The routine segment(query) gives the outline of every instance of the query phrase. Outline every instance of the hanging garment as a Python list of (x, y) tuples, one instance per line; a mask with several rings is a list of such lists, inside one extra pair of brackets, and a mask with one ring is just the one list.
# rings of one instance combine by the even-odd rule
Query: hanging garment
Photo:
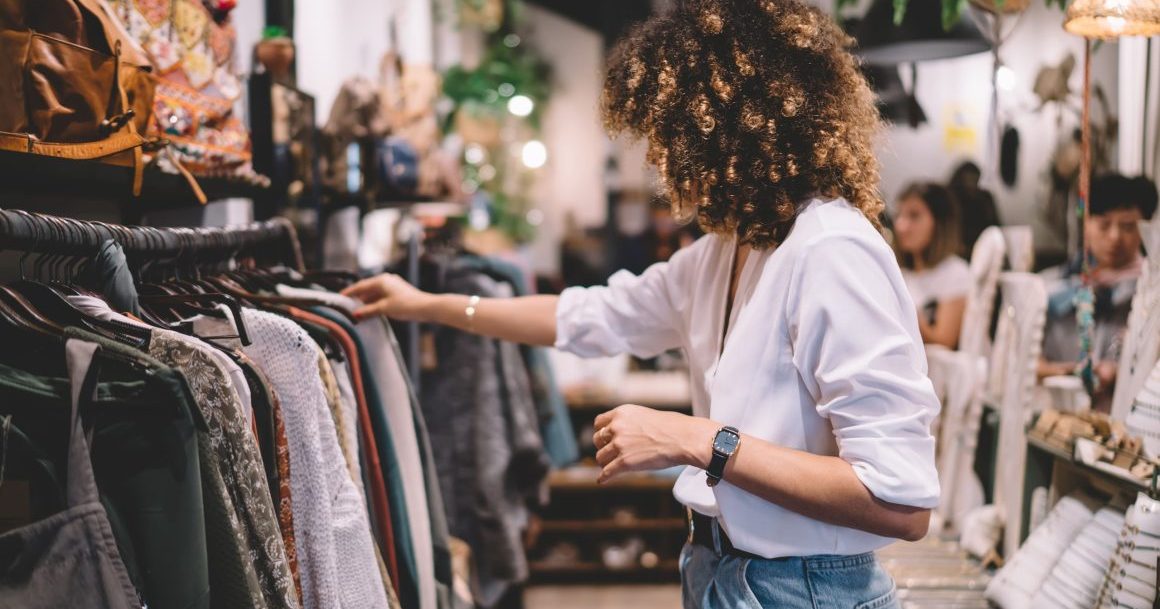
[[(557, 468), (567, 467), (578, 461), (580, 456), (577, 438), (564, 397), (557, 384), (554, 371), (545, 348), (522, 345), (520, 348), (528, 368), (533, 394), (539, 415), (544, 446), (552, 460), (552, 465)], [(530, 294), (523, 272), (513, 264), (492, 258), (465, 254), (456, 261), (466, 269), (476, 270), (510, 285), (516, 297)]]
[[(386, 427), (391, 436), (402, 477), (404, 495), (407, 507), (407, 521), (414, 551), (419, 597), (419, 609), (437, 609), (437, 597), (429, 507), (424, 481), (418, 441), (407, 381), (400, 361), (396, 360), (389, 333), (381, 319), (371, 319), (354, 326), (365, 348), (364, 352), (371, 367), (371, 375), (378, 385), (387, 421)], [(282, 293), (320, 300), (350, 312), (361, 305), (357, 301), (334, 293), (282, 287), (278, 289)]]
[[(377, 386), (390, 391), (390, 396), (384, 404), (395, 417), (386, 427), (392, 431), (391, 438), (395, 437), (394, 430), (402, 429), (401, 442), (408, 443), (407, 432), (414, 432), (415, 450), (413, 454), (417, 459), (413, 462), (401, 458), (396, 460), (404, 471), (405, 489), (417, 488), (412, 486), (421, 480), (423, 492), (408, 495), (407, 509), (409, 528), (414, 543), (417, 547), (415, 561), (424, 565), (428, 555), (423, 546), (430, 548), (431, 571), (417, 569), (420, 585), (433, 595), (437, 607), (449, 607), (451, 600), (452, 577), (449, 529), (444, 503), (431, 450), (427, 428), (409, 379), (403, 372), (403, 356), (389, 325), (381, 320), (367, 320), (354, 327), (339, 313), (321, 308), (315, 311), (341, 327), (343, 331), (353, 334), (371, 353), (377, 354), (376, 358), (366, 357), (364, 364), (376, 365), (371, 375)], [(333, 293), (279, 286), (279, 292), (322, 300), (350, 314), (360, 305), (358, 301)], [(420, 513), (426, 517), (412, 520), (413, 510), (425, 510)], [(428, 526), (427, 532), (413, 526), (423, 527), (424, 520)]]
[(397, 560), (397, 577), (394, 581), (403, 607), (415, 607), (419, 602), (418, 570), (402, 471), (402, 462), (397, 453), (387, 420), (379, 382), (370, 363), (368, 352), (357, 331), (341, 314), (323, 307), (315, 307), (310, 313), (330, 320), (340, 326), (353, 352), (353, 361), (358, 361), (359, 375), (363, 389), (366, 412), (360, 414), (360, 426), (369, 431), (378, 452), (377, 461), (386, 488), (385, 496), (389, 504), (388, 516)]
[[(359, 363), (363, 357), (349, 334), (337, 324), (319, 315), (290, 307), (290, 313), (297, 319), (309, 320), (329, 328), (340, 344), (348, 361), (353, 363), (350, 369), (352, 382), (358, 409), (358, 425), (364, 462), (363, 471), (367, 474), (365, 487), (370, 489), (370, 506), (373, 528), (379, 541), (380, 552), (385, 563), (396, 596), (402, 596), (403, 585), (397, 556), (400, 540), (396, 538), (392, 510), (402, 506), (401, 497), (401, 487), (392, 488), (393, 496), (388, 496), (386, 470), (381, 463), (395, 462), (393, 450), (378, 443), (374, 434), (368, 404), (371, 398), (371, 391), (375, 391), (374, 397), (377, 401), (377, 391), (372, 384), (364, 383), (362, 367)], [(399, 499), (399, 507), (391, 502), (393, 497)]]
[[(259, 607), (294, 609), (300, 606), (258, 450), (246, 414), (219, 352), (200, 341), (169, 330), (152, 328), (149, 355), (183, 372), (209, 430), (205, 443), (198, 446), (203, 460), (203, 486), (207, 468), (216, 469), (217, 474), (209, 473), (209, 485), (217, 486), (219, 477), (224, 488), (213, 489), (219, 496), (207, 500), (207, 529), (215, 529), (211, 535), (232, 531), (232, 539), (217, 538), (211, 546), (211, 585), (214, 607)], [(115, 313), (101, 299), (85, 296), (70, 296), (68, 301), (82, 310), (98, 318), (149, 327), (131, 318)], [(215, 518), (224, 517), (227, 522), (209, 526), (210, 502), (222, 504), (214, 507)], [(218, 557), (240, 552), (241, 566), (233, 556), (219, 566)], [(247, 600), (236, 598), (244, 592), (239, 585), (245, 583)], [(234, 569), (241, 569), (243, 574), (240, 582)], [(222, 505), (226, 510), (224, 514), (215, 513)], [(214, 585), (214, 579), (222, 581), (222, 586)], [(251, 581), (258, 585), (250, 589)]]
[(140, 316), (138, 294), (122, 246), (110, 239), (103, 242), (96, 255), (90, 260), (77, 278), (78, 284), (101, 294), (106, 302), (116, 311)]
[(48, 518), (0, 536), (0, 598), (4, 606), (31, 609), (67, 607), (82, 609), (133, 609), (141, 606), (113, 539), (111, 528), (99, 499), (89, 448), (80, 419), (81, 402), (89, 403), (94, 395), (97, 369), (91, 364), (98, 345), (70, 339), (65, 346), (72, 388), (66, 483), (67, 509)]
[(360, 450), (358, 421), (358, 405), (352, 382), (352, 374), (348, 361), (331, 359), (330, 364), (334, 374), (338, 396), (338, 404), (341, 414), (342, 424), (339, 429), (346, 458), (354, 480), (364, 498), (368, 498), (363, 480), (362, 468), (359, 458)]
[(294, 520), (305, 606), (312, 609), (351, 607), (388, 608), (387, 596), (378, 569), (365, 505), (348, 475), (333, 420), (325, 401), (325, 392), (318, 367), (319, 348), (305, 331), (288, 320), (266, 312), (246, 308), (242, 316), (253, 342), (242, 350), (263, 368), (281, 399), (290, 444), (291, 484), (294, 495)]
[[(247, 364), (247, 377), (251, 379), (251, 389), (255, 404), (262, 402), (270, 411), (273, 423), (273, 457), (276, 474), (276, 486), (272, 485), (271, 490), (288, 562), (298, 598), (302, 598), (301, 584), (298, 566), (297, 549), (293, 526), (292, 495), (290, 480), (289, 450), (281, 404), (264, 374), (251, 360), (238, 350), (239, 364)], [(197, 320), (194, 320), (196, 332)]]
[[(144, 603), (157, 608), (208, 608), (209, 582), (202, 486), (198, 476), (197, 432), (205, 426), (196, 415), (180, 374), (132, 348), (77, 329), (65, 328), (65, 336), (101, 345), (102, 378), (91, 414), (85, 415), (92, 430), (92, 459), (100, 496), (123, 562)], [(63, 471), (67, 447), (60, 431), (68, 421), (69, 380), (36, 376), (21, 370), (9, 369), (0, 377), (0, 415), (12, 415), (45, 454), (59, 456), (61, 466), (53, 471)], [(63, 503), (46, 504), (33, 494), (34, 514), (47, 514), (63, 508)], [(5, 481), (20, 480), (19, 470), (8, 466)], [(34, 358), (20, 360), (39, 368)], [(174, 547), (184, 548), (182, 553), (173, 552)]]
[[(420, 399), (432, 444), (442, 448), (434, 455), (451, 534), (467, 542), (473, 549), (480, 590), (476, 600), (482, 607), (494, 606), (513, 584), (527, 580), (528, 570), (522, 535), (529, 518), (529, 504), (538, 504), (550, 464), (544, 449), (526, 367), (517, 346), (448, 328), (434, 329), (437, 367), (424, 373)], [(510, 288), (478, 272), (449, 263), (444, 267), (444, 291), (492, 297), (511, 296)]]
[(357, 435), (356, 421), (347, 421), (347, 415), (341, 403), (342, 398), (336, 374), (330, 360), (320, 350), (318, 364), (325, 392), (326, 403), (333, 419), (337, 433), (337, 438), (344, 462), (350, 474), (351, 480), (355, 485), (361, 500), (366, 504), (366, 496), (362, 489), (361, 478), (357, 464), (357, 439), (352, 445), (350, 438)]

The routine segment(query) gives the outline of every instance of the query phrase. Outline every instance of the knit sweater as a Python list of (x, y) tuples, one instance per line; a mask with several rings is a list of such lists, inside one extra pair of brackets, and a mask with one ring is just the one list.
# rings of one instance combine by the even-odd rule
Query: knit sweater
[(387, 597), (379, 571), (365, 505), (348, 471), (338, 440), (337, 430), (328, 406), (319, 366), (319, 348), (301, 328), (289, 320), (261, 311), (245, 309), (242, 316), (253, 342), (243, 349), (264, 371), (281, 399), (290, 451), (294, 525), (305, 609), (388, 608)]

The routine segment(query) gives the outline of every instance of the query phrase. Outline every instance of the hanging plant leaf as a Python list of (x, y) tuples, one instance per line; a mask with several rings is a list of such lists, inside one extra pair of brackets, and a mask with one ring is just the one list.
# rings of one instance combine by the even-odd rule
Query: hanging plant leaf
[[(945, 30), (950, 30), (960, 18), (967, 5), (967, 0), (942, 0), (942, 22)], [(912, 1), (932, 1), (930, 0), (893, 0), (894, 16), (894, 25), (901, 25), (904, 19), (908, 5)], [(1066, 10), (1069, 0), (1044, 0), (1046, 7), (1057, 7), (1061, 10)], [(858, 0), (837, 0), (837, 6), (839, 10), (846, 7), (857, 5)], [(1001, 11), (1005, 5), (1006, 0), (992, 0), (996, 10)]]
[(961, 17), (962, 13), (965, 9), (967, 0), (942, 0), (942, 26), (945, 31), (949, 31), (958, 21)]

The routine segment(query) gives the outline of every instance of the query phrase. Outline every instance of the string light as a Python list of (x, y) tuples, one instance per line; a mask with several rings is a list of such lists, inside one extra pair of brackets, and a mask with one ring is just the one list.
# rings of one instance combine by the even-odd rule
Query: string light
[(521, 158), (524, 165), (531, 169), (536, 169), (541, 167), (546, 163), (548, 154), (545, 145), (541, 142), (537, 140), (532, 140), (524, 144), (521, 153)]
[(515, 95), (508, 101), (507, 108), (512, 114), (518, 117), (527, 117), (534, 111), (534, 102), (530, 97), (523, 95)]

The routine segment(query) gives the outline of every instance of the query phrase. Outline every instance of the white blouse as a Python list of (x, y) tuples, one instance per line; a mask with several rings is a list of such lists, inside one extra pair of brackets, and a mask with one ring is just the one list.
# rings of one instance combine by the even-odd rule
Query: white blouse
[[(931, 423), (940, 406), (928, 376), (914, 307), (892, 250), (861, 213), (844, 200), (814, 200), (803, 207), (788, 238), (777, 249), (751, 252), (741, 271), (726, 337), (722, 338), (729, 279), (736, 248), (735, 239), (709, 235), (637, 277), (625, 271), (613, 275), (607, 287), (570, 288), (561, 295), (557, 316), (557, 348), (590, 358), (627, 352), (645, 358), (673, 348), (683, 348), (690, 362), (694, 413), (775, 444), (821, 455), (836, 455), (850, 463), (860, 480), (877, 498), (892, 503), (925, 508), (937, 507), (939, 496)], [(698, 512), (717, 517), (737, 548), (766, 557), (864, 553), (887, 545), (890, 539), (830, 524), (788, 510), (724, 482), (709, 488), (703, 470), (689, 467), (681, 475), (673, 492), (678, 500)]]

